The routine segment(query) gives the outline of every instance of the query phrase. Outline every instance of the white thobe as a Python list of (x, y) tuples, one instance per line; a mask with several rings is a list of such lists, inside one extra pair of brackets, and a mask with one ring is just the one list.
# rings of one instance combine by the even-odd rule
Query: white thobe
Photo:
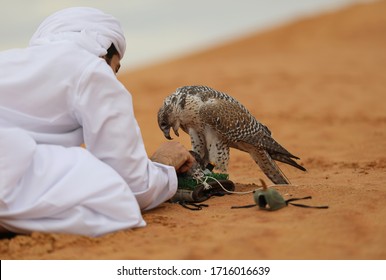
[[(92, 236), (96, 236), (121, 229), (145, 226), (145, 222), (141, 215), (141, 210), (154, 208), (174, 195), (177, 187), (177, 177), (173, 167), (152, 162), (148, 159), (140, 131), (133, 112), (131, 95), (116, 78), (112, 70), (104, 60), (82, 49), (70, 42), (53, 42), (45, 45), (0, 52), (0, 225), (9, 230), (24, 233), (35, 231), (73, 233)], [(86, 149), (79, 147), (84, 142)]]

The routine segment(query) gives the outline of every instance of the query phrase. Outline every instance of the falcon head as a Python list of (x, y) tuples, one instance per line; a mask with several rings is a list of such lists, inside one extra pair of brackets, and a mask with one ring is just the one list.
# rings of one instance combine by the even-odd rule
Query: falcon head
[(180, 126), (180, 122), (174, 112), (173, 108), (173, 104), (168, 104), (165, 102), (158, 112), (158, 124), (165, 137), (170, 140), (174, 139), (170, 136), (170, 128), (172, 128), (176, 136), (179, 136), (178, 130)]

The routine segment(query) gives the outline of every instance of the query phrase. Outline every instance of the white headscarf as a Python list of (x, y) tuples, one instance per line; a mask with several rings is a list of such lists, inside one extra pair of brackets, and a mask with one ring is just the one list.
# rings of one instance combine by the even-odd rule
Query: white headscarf
[(79, 46), (100, 57), (106, 54), (109, 47), (113, 43), (122, 59), (126, 48), (126, 44), (124, 34), (120, 24), (114, 17), (99, 10), (94, 8), (82, 7), (75, 7), (58, 11), (47, 18), (42, 22), (30, 40), (30, 46), (39, 45), (54, 41), (69, 40), (77, 43)]

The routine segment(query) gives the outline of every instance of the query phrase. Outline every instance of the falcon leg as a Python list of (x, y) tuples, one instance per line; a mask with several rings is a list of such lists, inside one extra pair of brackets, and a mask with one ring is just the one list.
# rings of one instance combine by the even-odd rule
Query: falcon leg
[(206, 147), (205, 137), (201, 134), (198, 134), (195, 130), (191, 129), (189, 131), (190, 139), (191, 137), (192, 150), (197, 153), (198, 153), (200, 157), (204, 162), (204, 163), (206, 166), (209, 162), (209, 155), (208, 151)]
[(228, 169), (228, 165), (229, 159), (230, 149), (226, 143), (220, 142), (213, 142), (208, 145), (209, 151), (209, 161), (215, 165), (215, 168), (222, 172), (226, 173)]

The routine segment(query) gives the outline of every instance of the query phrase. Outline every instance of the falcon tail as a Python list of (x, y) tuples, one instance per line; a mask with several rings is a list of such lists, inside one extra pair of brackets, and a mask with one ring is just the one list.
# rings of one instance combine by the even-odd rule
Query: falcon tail
[[(307, 171), (306, 168), (305, 168), (296, 162), (291, 158), (285, 155), (279, 154), (270, 154), (270, 155), (272, 158), (273, 159), (287, 164), (299, 169), (303, 171)], [(297, 157), (296, 158), (297, 160)]]
[(252, 157), (259, 166), (266, 176), (275, 184), (290, 184), (290, 182), (275, 162), (266, 151), (258, 149), (254, 149), (256, 150), (252, 153), (250, 153)]
[(303, 171), (307, 170), (302, 166), (297, 163), (294, 159), (299, 159), (299, 158), (295, 156), (288, 151), (270, 136), (269, 135), (265, 135), (261, 137), (260, 138), (258, 143), (268, 152), (269, 156), (273, 159), (290, 165)]

